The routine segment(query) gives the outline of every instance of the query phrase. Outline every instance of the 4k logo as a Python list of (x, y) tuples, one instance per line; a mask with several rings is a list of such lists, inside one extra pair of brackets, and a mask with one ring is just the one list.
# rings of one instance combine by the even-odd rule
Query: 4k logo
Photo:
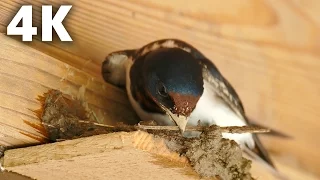
[[(54, 17), (52, 17), (52, 5), (42, 5), (42, 41), (52, 41), (52, 29), (54, 29), (59, 37), (61, 41), (72, 41), (71, 37), (63, 25), (62, 22), (70, 10), (73, 5), (62, 5), (56, 13)], [(23, 5), (11, 21), (7, 27), (7, 35), (22, 35), (22, 41), (32, 41), (32, 36), (37, 34), (37, 27), (32, 26), (32, 5)], [(20, 21), (22, 19), (22, 27), (17, 27)]]

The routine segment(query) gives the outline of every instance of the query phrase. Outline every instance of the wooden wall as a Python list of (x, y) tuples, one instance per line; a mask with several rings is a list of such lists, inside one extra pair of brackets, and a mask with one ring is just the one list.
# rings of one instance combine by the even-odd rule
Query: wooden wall
[[(284, 132), (293, 136), (294, 140), (287, 140), (267, 137), (263, 138), (267, 148), (289, 165), (303, 168), (320, 175), (320, 140), (318, 140), (320, 109), (318, 101), (320, 97), (320, 55), (318, 51), (320, 46), (320, 1), (316, 0), (291, 1), (283, 0), (199, 0), (195, 1), (191, 0), (129, 0), (125, 1), (115, 0), (96, 0), (92, 1), (82, 0), (47, 1), (37, 0), (13, 0), (0, 2), (0, 30), (5, 33), (7, 24), (22, 4), (34, 4), (34, 25), (38, 25), (40, 21), (40, 4), (73, 4), (73, 8), (64, 23), (74, 41), (73, 43), (62, 43), (56, 42), (44, 44), (37, 42), (27, 43), (41, 50), (93, 75), (100, 78), (100, 64), (106, 55), (112, 51), (139, 47), (151, 41), (162, 38), (178, 38), (191, 43), (211, 59), (231, 82), (241, 97), (248, 115), (253, 119), (272, 128), (280, 129)], [(74, 54), (80, 58), (69, 58), (68, 53)]]

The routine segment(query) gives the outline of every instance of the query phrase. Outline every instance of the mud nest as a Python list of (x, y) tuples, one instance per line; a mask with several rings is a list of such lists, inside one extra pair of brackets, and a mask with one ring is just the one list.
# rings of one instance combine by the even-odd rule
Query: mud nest
[[(146, 130), (146, 131), (164, 139), (169, 149), (173, 151), (181, 154), (181, 156), (186, 156), (189, 160), (191, 165), (198, 174), (202, 177), (213, 177), (219, 179), (253, 179), (250, 173), (251, 161), (242, 157), (242, 151), (236, 142), (222, 138), (221, 128), (214, 126), (199, 132), (200, 136), (189, 138), (183, 136), (177, 131), (168, 131)], [(63, 140), (108, 133), (120, 131), (129, 131), (142, 130), (134, 126), (120, 124), (116, 126), (98, 126), (95, 118), (88, 109), (83, 106), (81, 101), (73, 99), (69, 96), (63, 94), (59, 91), (55, 90), (51, 90), (40, 99), (42, 104), (41, 110), (38, 110), (38, 115), (47, 134), (47, 138), (51, 141)]]

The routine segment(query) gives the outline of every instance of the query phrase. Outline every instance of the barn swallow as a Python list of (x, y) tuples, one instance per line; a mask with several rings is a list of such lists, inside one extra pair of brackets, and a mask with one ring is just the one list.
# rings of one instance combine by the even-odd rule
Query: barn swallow
[[(125, 87), (130, 101), (135, 111), (142, 120), (152, 120), (156, 121), (158, 125), (177, 125), (183, 133), (187, 126), (195, 126), (199, 125), (206, 126), (215, 125), (222, 126), (244, 126), (251, 125), (245, 113), (243, 105), (236, 91), (214, 64), (193, 46), (183, 41), (175, 39), (162, 39), (148, 44), (139, 49), (124, 50), (110, 53), (102, 64), (102, 75), (105, 81), (115, 85)], [(222, 133), (224, 138), (231, 139), (238, 143), (241, 147), (245, 147), (252, 150), (266, 162), (274, 168), (273, 162), (257, 136), (249, 133), (238, 134)]]

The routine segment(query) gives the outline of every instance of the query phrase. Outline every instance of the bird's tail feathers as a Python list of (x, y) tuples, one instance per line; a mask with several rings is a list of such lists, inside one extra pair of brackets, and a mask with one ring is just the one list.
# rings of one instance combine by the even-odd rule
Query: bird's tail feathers
[(288, 176), (287, 178), (283, 173), (279, 172), (276, 168), (258, 155), (250, 149), (246, 147), (243, 149), (245, 154), (251, 159), (255, 162), (259, 163), (261, 165), (269, 172), (275, 177), (281, 180), (288, 180)]
[(255, 143), (255, 148), (252, 150), (255, 150), (256, 154), (261, 158), (267, 163), (274, 168), (275, 168), (274, 164), (267, 151), (264, 147), (260, 140), (256, 134), (253, 134), (253, 139)]
[(277, 137), (288, 139), (292, 139), (295, 138), (285, 133), (278, 130), (272, 129), (268, 127), (262, 125), (252, 120), (250, 120), (250, 125), (262, 128), (268, 129), (271, 131), (269, 132), (264, 134), (264, 135), (268, 135), (272, 136)]

